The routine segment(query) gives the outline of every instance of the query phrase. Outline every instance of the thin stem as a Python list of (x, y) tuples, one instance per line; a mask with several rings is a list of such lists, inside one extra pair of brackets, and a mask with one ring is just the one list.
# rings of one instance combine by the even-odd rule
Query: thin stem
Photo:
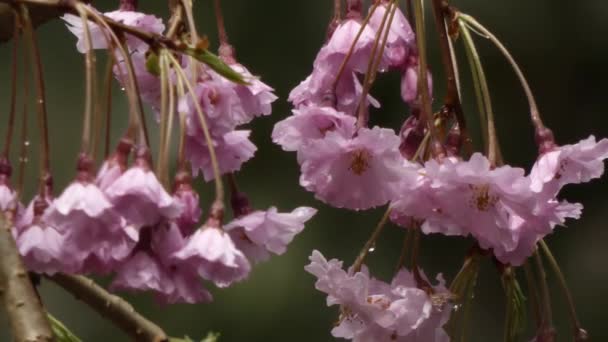
[[(163, 157), (166, 164), (164, 170), (164, 174), (158, 175), (163, 178), (168, 185), (169, 183), (169, 171), (168, 160), (173, 128), (173, 124), (175, 115), (175, 88), (171, 83), (169, 86), (169, 92), (168, 113), (166, 126), (165, 141), (164, 145), (161, 145), (161, 154), (165, 157)], [(166, 66), (167, 70), (170, 70), (170, 64), (167, 58), (164, 59)]]
[(169, 27), (166, 35), (169, 39), (173, 39), (177, 35), (179, 30), (182, 28), (183, 22), (183, 16), (184, 12), (180, 2), (175, 2), (175, 5), (171, 8), (172, 14), (169, 20)]
[(342, 16), (342, 1), (340, 0), (334, 0), (334, 21), (338, 22), (341, 20)]
[(404, 236), (403, 244), (396, 268), (394, 273), (396, 273), (403, 267), (404, 267), (407, 257), (413, 235), (412, 233), (414, 229), (415, 228), (409, 228)]
[(542, 308), (540, 307), (539, 294), (539, 290), (537, 284), (536, 278), (530, 266), (529, 261), (525, 261), (523, 266), (526, 277), (528, 289), (528, 292), (527, 292), (530, 303), (530, 307), (534, 317), (538, 329), (542, 323)]
[(535, 264), (537, 269), (538, 275), (540, 282), (540, 297), (542, 308), (541, 332), (547, 332), (552, 330), (552, 315), (551, 302), (549, 290), (544, 267), (540, 254), (537, 249), (534, 253)]
[(500, 40), (474, 18), (465, 14), (459, 13), (458, 17), (486, 36), (483, 36), (494, 43), (499, 50), (505, 57), (515, 72), (522, 86), (528, 100), (532, 122), (537, 130), (544, 129), (545, 127), (540, 116), (537, 104), (528, 82), (521, 69), (505, 46), (500, 41)]
[(105, 126), (104, 155), (104, 159), (108, 158), (110, 151), (110, 138), (112, 118), (112, 87), (113, 67), (115, 63), (114, 54), (110, 52), (108, 59), (108, 63), (106, 69), (104, 83), (105, 81)]
[(14, 19), (13, 44), (11, 70), (11, 96), (10, 109), (7, 127), (6, 138), (2, 157), (9, 159), (10, 150), (13, 134), (14, 125), (16, 112), (17, 90), (18, 49), (19, 45), (20, 28), (21, 24), (19, 19), (19, 15), (15, 12)]
[(49, 342), (54, 340), (50, 325), (47, 319), (47, 315), (31, 282), (27, 272), (19, 255), (15, 241), (11, 233), (12, 229), (12, 223), (9, 217), (0, 212), (0, 294), (3, 298), (5, 308), (10, 323), (12, 335), (15, 341), (32, 341)]
[(42, 64), (35, 36), (27, 6), (21, 4), (20, 8), (22, 17), (24, 21), (24, 26), (29, 45), (29, 50), (32, 61), (36, 67), (34, 73), (36, 84), (37, 94), (37, 98), (36, 102), (39, 120), (39, 127), (41, 138), (41, 156), (40, 171), (41, 175), (40, 194), (44, 194), (45, 188), (43, 181), (50, 172), (49, 140), (48, 137), (48, 121), (46, 105), (44, 79), (42, 75)]
[(478, 98), (478, 105), (483, 104), (483, 107), (479, 109), (484, 113), (483, 117), (487, 118), (487, 154), (491, 164), (495, 166), (501, 161), (499, 160), (500, 154), (497, 134), (496, 132), (494, 114), (492, 104), (486, 77), (480, 58), (475, 45), (473, 41), (468, 28), (464, 22), (459, 21), (461, 32), (463, 36), (466, 50), (473, 76), (473, 80), (475, 84), (475, 88)]
[[(387, 27), (387, 19), (394, 16), (394, 11), (391, 17), (391, 6), (395, 0), (392, 0), (384, 14), (381, 22), (376, 34), (370, 55), (363, 83), (363, 87), (358, 106), (358, 113), (357, 128), (365, 127), (367, 119), (366, 117), (367, 101), (367, 96), (373, 82), (373, 68), (378, 65), (382, 58), (384, 47), (390, 28), (390, 22)], [(376, 53), (382, 39), (382, 34), (385, 28), (386, 26), (386, 33), (384, 37), (385, 38), (377, 57)], [(374, 63), (376, 59), (378, 59), (378, 64)]]
[(169, 71), (165, 62), (166, 58), (164, 54), (159, 55), (160, 79), (161, 91), (160, 112), (160, 127), (159, 132), (160, 138), (159, 144), (160, 148), (159, 155), (157, 162), (156, 173), (160, 177), (162, 182), (163, 167), (165, 164), (165, 157), (162, 152), (165, 143), (166, 135), (166, 128), (168, 113), (168, 99), (167, 94), (169, 87), (168, 73)]
[[(187, 131), (186, 124), (186, 113), (178, 113), (179, 117), (180, 131), (179, 143), (178, 148), (178, 169), (182, 171), (186, 169), (185, 149), (186, 129)], [(180, 77), (177, 80), (177, 94), (180, 99), (184, 98), (185, 92), (183, 82)]]
[(558, 279), (559, 284), (564, 296), (566, 299), (569, 311), (569, 315), (574, 333), (575, 341), (583, 341), (587, 339), (587, 334), (582, 327), (577, 315), (573, 298), (569, 289), (564, 275), (557, 261), (545, 241), (541, 239), (539, 243), (550, 265)]
[[(109, 46), (115, 45), (122, 57), (127, 70), (128, 86), (128, 95), (131, 112), (127, 136), (133, 138), (138, 129), (143, 136), (144, 136), (146, 145), (149, 146), (149, 140), (142, 103), (139, 94), (138, 87), (130, 55), (126, 51), (121, 41), (111, 29), (105, 17), (103, 17), (85, 5), (83, 8), (87, 11), (88, 15), (94, 19), (94, 21), (105, 28), (103, 31)], [(122, 72), (122, 68), (117, 62), (120, 72)], [(106, 36), (107, 33), (110, 37)]]
[(452, 54), (446, 24), (446, 10), (447, 0), (433, 0), (433, 10), (436, 28), (439, 36), (440, 47), (442, 62), (446, 74), (447, 84), (446, 96), (444, 102), (448, 109), (454, 113), (465, 140), (468, 135), (466, 127), (466, 122), (461, 106), (459, 93), (458, 80), (455, 68), (455, 56)]
[(224, 18), (220, 3), (220, 0), (214, 0), (214, 6), (215, 16), (217, 24), (218, 36), (220, 45), (225, 45), (229, 44), (228, 41), (228, 37), (225, 26)]
[(388, 207), (385, 212), (381, 219), (376, 226), (371, 235), (364, 245), (355, 261), (352, 266), (353, 273), (359, 272), (366, 257), (374, 245), (376, 241), (386, 224), (388, 220), (390, 215), (391, 209), (392, 208)]
[(186, 17), (192, 41), (193, 44), (197, 44), (199, 40), (198, 32), (197, 31), (195, 21), (193, 16), (192, 7), (192, 0), (181, 0), (181, 2), (185, 11), (186, 15)]
[[(28, 139), (28, 109), (29, 87), (30, 68), (29, 63), (24, 63), (23, 76), (23, 99), (22, 116), (20, 138), (21, 146), (19, 154), (19, 166), (16, 189), (18, 194), (22, 194), (24, 185), (25, 173), (25, 169), (28, 159), (28, 151), (30, 143)], [(27, 47), (23, 48), (27, 50)]]
[(131, 336), (134, 340), (139, 341), (165, 342), (168, 341), (167, 335), (161, 328), (138, 313), (134, 309), (130, 304), (121, 298), (108, 292), (97, 284), (92, 280), (82, 276), (77, 276), (61, 274), (52, 275), (48, 278), (73, 295), (78, 299), (83, 301), (102, 316), (109, 319), (118, 327)]
[(423, 0), (414, 0), (413, 2), (415, 22), (415, 31), (419, 58), (418, 71), (418, 91), (421, 102), (421, 120), (426, 119), (428, 123), (429, 130), (432, 138), (437, 137), (437, 134), (432, 111), (428, 86), (427, 75), (428, 66), (427, 65), (426, 38), (424, 23)]
[(95, 65), (95, 58), (92, 44), (92, 40), (89, 28), (89, 22), (87, 18), (86, 11), (83, 9), (84, 5), (78, 5), (77, 8), (81, 18), (84, 31), (84, 38), (86, 50), (85, 54), (86, 84), (85, 110), (84, 113), (81, 153), (90, 153), (91, 119), (93, 111), (93, 106), (95, 94), (94, 93), (94, 76), (93, 76)]
[(178, 78), (181, 78), (185, 85), (190, 95), (197, 112), (201, 126), (207, 145), (214, 175), (214, 179), (216, 191), (216, 195), (215, 202), (218, 204), (224, 204), (224, 190), (220, 170), (211, 136), (205, 116), (198, 100), (195, 94), (194, 89), (189, 80), (181, 68), (180, 64), (171, 54), (166, 51), (163, 51), (169, 58), (173, 64), (173, 68), (177, 73)]
[(335, 90), (340, 79), (346, 68), (348, 62), (352, 56), (354, 49), (371, 17), (377, 8), (381, 4), (377, 0), (371, 8), (368, 14), (365, 18), (361, 24), (361, 27), (357, 33), (348, 51), (339, 67), (331, 89)]

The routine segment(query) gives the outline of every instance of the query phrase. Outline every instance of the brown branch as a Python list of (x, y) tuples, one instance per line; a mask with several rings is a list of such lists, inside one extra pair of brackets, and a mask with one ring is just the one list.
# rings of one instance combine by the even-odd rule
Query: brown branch
[(78, 299), (83, 301), (102, 316), (110, 320), (117, 326), (132, 337), (135, 341), (150, 342), (167, 342), (168, 338), (164, 331), (158, 326), (135, 311), (131, 304), (119, 297), (110, 293), (90, 279), (82, 276), (77, 276), (61, 274), (57, 274), (48, 278), (72, 294)]
[(454, 114), (457, 120), (463, 136), (463, 141), (467, 140), (468, 136), (465, 119), (460, 101), (456, 75), (453, 57), (450, 51), (450, 44), (446, 24), (447, 9), (449, 5), (447, 0), (433, 0), (433, 7), (434, 19), (439, 38), (442, 63), (444, 67), (447, 81), (447, 89), (444, 104), (448, 111)]
[[(8, 41), (13, 38), (14, 30), (14, 19), (15, 21), (14, 13), (10, 5), (6, 3), (8, 1), (1, 1), (5, 3), (0, 3), (0, 43)], [(61, 11), (54, 8), (50, 8), (47, 6), (42, 6), (32, 5), (31, 10), (32, 23), (36, 27), (45, 23), (52, 19), (61, 15)]]
[(53, 340), (53, 335), (44, 309), (31, 283), (27, 272), (21, 260), (14, 240), (11, 233), (11, 221), (0, 212), (0, 294), (3, 298), (6, 311), (8, 315), (14, 340), (20, 342), (40, 342)]

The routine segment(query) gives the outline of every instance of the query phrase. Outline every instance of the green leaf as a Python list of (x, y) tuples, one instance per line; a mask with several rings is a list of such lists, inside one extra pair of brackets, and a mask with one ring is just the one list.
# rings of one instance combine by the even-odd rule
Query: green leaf
[(145, 62), (146, 69), (149, 73), (154, 75), (156, 76), (160, 76), (160, 68), (159, 57), (153, 50), (149, 50), (146, 54), (146, 64)]
[(196, 48), (191, 46), (187, 46), (183, 52), (186, 54), (205, 64), (213, 70), (225, 78), (233, 82), (240, 84), (248, 84), (241, 74), (232, 69), (229, 65), (225, 63), (216, 55), (205, 49)]
[(56, 342), (83, 342), (79, 338), (72, 333), (63, 323), (54, 317), (50, 314), (47, 314)]

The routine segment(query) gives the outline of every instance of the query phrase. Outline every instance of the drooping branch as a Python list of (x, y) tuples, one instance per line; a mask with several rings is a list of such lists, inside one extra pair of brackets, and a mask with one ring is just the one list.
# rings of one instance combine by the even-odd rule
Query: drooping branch
[(150, 342), (164, 342), (168, 341), (168, 337), (161, 328), (138, 313), (128, 302), (117, 296), (110, 293), (90, 279), (82, 276), (77, 276), (61, 274), (57, 274), (48, 278), (79, 299), (87, 304), (102, 316), (110, 320), (117, 326), (132, 337), (135, 341)]
[(0, 213), (0, 294), (3, 298), (5, 308), (10, 322), (13, 339), (19, 342), (41, 342), (53, 340), (53, 335), (44, 309), (31, 283), (27, 272), (20, 258), (15, 242), (11, 233), (11, 220)]

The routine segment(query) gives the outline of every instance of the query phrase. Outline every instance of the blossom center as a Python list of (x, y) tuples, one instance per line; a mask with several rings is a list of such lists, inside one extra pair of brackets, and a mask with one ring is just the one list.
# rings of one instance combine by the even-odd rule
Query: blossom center
[(498, 201), (498, 197), (490, 194), (490, 188), (488, 184), (484, 184), (482, 185), (470, 185), (470, 187), (473, 192), (472, 205), (480, 211), (486, 211), (495, 205)]
[(359, 176), (363, 174), (370, 166), (369, 161), (371, 154), (367, 150), (363, 149), (352, 151), (351, 156), (351, 162), (349, 168), (354, 173)]

